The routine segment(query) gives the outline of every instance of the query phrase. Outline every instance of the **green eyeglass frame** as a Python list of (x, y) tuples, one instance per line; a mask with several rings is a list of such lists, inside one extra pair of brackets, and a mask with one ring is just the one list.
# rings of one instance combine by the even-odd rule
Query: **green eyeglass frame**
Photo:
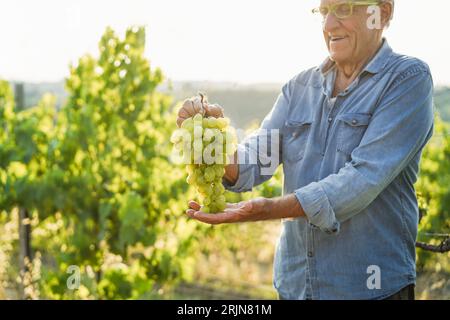
[(365, 6), (376, 5), (380, 4), (380, 0), (374, 0), (372, 1), (345, 1), (333, 4), (326, 5), (322, 6), (312, 9), (312, 13), (319, 14), (324, 18), (330, 13), (334, 14), (336, 18), (341, 19), (345, 19), (353, 15), (354, 7), (357, 6)]

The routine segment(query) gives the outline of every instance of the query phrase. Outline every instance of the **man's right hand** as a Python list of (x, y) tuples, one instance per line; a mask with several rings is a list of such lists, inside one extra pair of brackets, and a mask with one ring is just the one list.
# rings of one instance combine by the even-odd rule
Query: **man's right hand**
[(178, 113), (177, 126), (180, 127), (183, 121), (189, 118), (194, 116), (195, 114), (200, 113), (205, 116), (218, 118), (220, 117), (224, 117), (223, 109), (220, 105), (216, 104), (209, 104), (205, 101), (202, 102), (202, 98), (197, 96), (192, 98), (185, 100), (183, 104)]

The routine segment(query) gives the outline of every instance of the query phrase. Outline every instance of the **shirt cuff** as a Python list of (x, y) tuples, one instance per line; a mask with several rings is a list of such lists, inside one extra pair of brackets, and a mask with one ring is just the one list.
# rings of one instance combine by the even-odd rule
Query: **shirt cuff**
[(331, 206), (327, 196), (320, 184), (316, 182), (314, 182), (306, 186), (295, 191), (295, 195), (302, 207), (310, 223), (328, 234), (338, 234), (340, 229), (340, 224), (337, 220), (333, 209)]
[(239, 164), (239, 171), (238, 178), (235, 184), (234, 185), (229, 182), (224, 178), (222, 181), (223, 186), (228, 190), (237, 193), (251, 191), (253, 186), (252, 181), (252, 166), (247, 164)]

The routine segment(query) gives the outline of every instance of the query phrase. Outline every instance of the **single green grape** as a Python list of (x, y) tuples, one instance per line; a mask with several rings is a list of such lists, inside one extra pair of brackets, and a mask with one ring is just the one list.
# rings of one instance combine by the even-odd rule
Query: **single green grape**
[(208, 127), (211, 128), (215, 128), (217, 127), (218, 119), (213, 117), (209, 117), (208, 120)]
[(219, 203), (225, 203), (226, 201), (225, 197), (224, 195), (221, 195), (217, 196), (215, 201)]
[(207, 183), (207, 182), (204, 178), (204, 176), (202, 172), (201, 171), (196, 173), (197, 177), (197, 185), (206, 185)]
[(183, 134), (178, 128), (177, 130), (173, 132), (170, 139), (171, 143), (176, 144), (177, 144), (182, 141), (183, 135)]
[(205, 181), (212, 182), (215, 178), (215, 170), (211, 167), (206, 167), (204, 175)]
[(225, 129), (229, 124), (229, 119), (227, 118), (218, 118), (217, 121), (217, 127), (220, 129)]
[(190, 132), (192, 132), (194, 129), (194, 123), (192, 119), (193, 118), (189, 118), (189, 119), (184, 120), (182, 124), (181, 123), (181, 128), (182, 128)]
[(198, 113), (193, 117), (193, 121), (196, 122), (200, 123), (200, 125), (202, 124), (203, 120), (203, 116), (199, 113)]
[(225, 190), (224, 186), (220, 183), (216, 184), (215, 184), (213, 189), (213, 193), (216, 195), (220, 195), (224, 193), (225, 191)]
[(214, 167), (215, 175), (216, 177), (220, 177), (221, 178), (225, 174), (225, 170), (224, 165), (220, 164), (215, 164)]
[(221, 212), (225, 210), (226, 208), (226, 203), (221, 201), (217, 201), (216, 200), (215, 205), (216, 210)]

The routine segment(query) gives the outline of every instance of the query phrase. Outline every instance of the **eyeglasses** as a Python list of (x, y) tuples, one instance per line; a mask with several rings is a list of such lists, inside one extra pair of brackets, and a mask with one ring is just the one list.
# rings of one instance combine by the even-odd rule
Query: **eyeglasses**
[(321, 15), (324, 20), (329, 13), (333, 14), (339, 19), (345, 19), (353, 15), (353, 11), (355, 6), (363, 6), (376, 5), (380, 3), (380, 1), (374, 1), (349, 1), (343, 2), (327, 5), (321, 6), (312, 10), (312, 13)]

